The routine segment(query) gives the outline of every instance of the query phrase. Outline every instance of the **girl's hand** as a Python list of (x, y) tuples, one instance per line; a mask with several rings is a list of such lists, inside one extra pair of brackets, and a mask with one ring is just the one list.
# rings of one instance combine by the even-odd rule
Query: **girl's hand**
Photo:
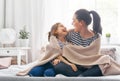
[(23, 72), (19, 72), (15, 75), (18, 76), (23, 76), (27, 75), (27, 74)]
[(73, 71), (77, 71), (78, 70), (75, 64), (72, 64), (70, 65), (73, 70)]
[(54, 59), (53, 61), (53, 65), (57, 65), (60, 61), (60, 59)]
[(27, 75), (27, 70), (23, 70), (25, 71), (21, 71), (16, 74), (18, 76), (23, 76)]
[(17, 74), (16, 72), (16, 76), (24, 76), (28, 74), (30, 70), (30, 68), (23, 70), (24, 71), (19, 71)]

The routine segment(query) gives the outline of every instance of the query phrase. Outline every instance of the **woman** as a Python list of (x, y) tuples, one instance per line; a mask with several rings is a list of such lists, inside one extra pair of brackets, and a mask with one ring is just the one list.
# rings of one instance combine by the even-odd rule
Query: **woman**
[[(74, 76), (72, 75), (81, 76), (95, 76), (112, 75), (116, 75), (120, 74), (120, 64), (119, 64), (112, 59), (109, 55), (104, 55), (100, 54), (100, 35), (102, 34), (102, 30), (100, 22), (100, 18), (98, 14), (94, 11), (89, 11), (84, 9), (80, 9), (76, 11), (73, 18), (73, 24), (75, 28), (73, 30), (69, 31), (68, 35), (66, 37), (67, 41), (71, 42), (74, 45), (68, 45), (64, 46), (62, 55), (68, 60), (72, 63), (79, 65), (78, 70), (78, 71), (82, 73), (76, 75), (75, 72), (71, 71), (71, 67), (70, 69), (69, 66), (64, 63), (61, 62), (54, 66), (56, 73), (60, 73), (68, 76), (69, 73), (69, 76)], [(93, 28), (91, 31), (88, 27), (90, 24), (92, 20), (93, 18)], [(91, 14), (94, 17), (92, 18), (91, 19)], [(60, 69), (63, 68), (65, 69)], [(69, 67), (69, 71), (68, 69)], [(65, 71), (66, 70), (68, 71)]]
[[(59, 62), (60, 61), (61, 61), (71, 67), (73, 71), (77, 71), (77, 67), (73, 64), (69, 62), (60, 55), (55, 58), (51, 60), (46, 63), (42, 64), (32, 65), (31, 70), (30, 68), (29, 72), (27, 68), (27, 72), (28, 71), (26, 74), (26, 70), (24, 71), (19, 72), (17, 75), (23, 75), (27, 74), (31, 76), (37, 77), (40, 76), (38, 77), (43, 76), (49, 76), (50, 77), (55, 76), (54, 66), (53, 68), (53, 66)], [(58, 40), (55, 42), (57, 42), (59, 46), (58, 46), (59, 48), (60, 46), (61, 50), (66, 43), (65, 37), (67, 34), (66, 28), (60, 23), (57, 23), (53, 25), (50, 32), (49, 33), (48, 40), (51, 42), (50, 40), (51, 36), (56, 36), (54, 37)], [(48, 57), (47, 55), (46, 57)], [(45, 59), (44, 57), (43, 59)]]
[[(72, 30), (70, 30), (66, 37), (66, 40), (74, 45), (76, 45), (86, 47), (90, 45), (93, 41), (99, 38), (100, 34), (102, 34), (102, 30), (100, 22), (100, 18), (98, 14), (94, 11), (90, 11), (90, 12), (84, 9), (79, 9), (81, 10), (77, 10), (74, 15), (73, 18), (73, 23), (72, 23), (75, 28)], [(102, 76), (102, 73), (99, 67), (97, 66), (99, 65), (94, 65), (89, 68), (84, 67), (80, 66), (82, 67), (78, 66), (81, 68), (78, 68), (78, 71), (81, 71), (81, 73), (76, 75), (76, 72), (72, 71), (71, 72), (71, 68), (69, 68), (69, 66), (64, 63), (60, 62), (62, 63), (60, 63), (53, 67), (55, 67), (55, 70), (58, 74), (61, 73), (67, 76), (72, 76), (74, 75), (79, 76), (77, 75), (82, 76)], [(93, 30), (91, 30), (87, 27), (91, 24), (92, 20), (91, 14), (93, 17)], [(68, 67), (69, 69), (69, 70), (67, 69)], [(60, 69), (63, 68), (65, 69)], [(64, 71), (67, 70), (69, 71)]]

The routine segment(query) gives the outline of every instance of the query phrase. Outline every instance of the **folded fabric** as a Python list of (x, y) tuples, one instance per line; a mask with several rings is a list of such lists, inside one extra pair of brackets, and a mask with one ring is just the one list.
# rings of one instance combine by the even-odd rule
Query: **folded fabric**
[(91, 43), (90, 45), (85, 47), (81, 46), (74, 45), (67, 43), (69, 44), (65, 45), (63, 49), (61, 50), (60, 46), (58, 44), (56, 37), (52, 36), (51, 35), (50, 42), (51, 43), (46, 46), (45, 56), (43, 58), (39, 59), (38, 59), (33, 63), (32, 63), (30, 67), (25, 69), (25, 70), (18, 72), (16, 75), (22, 76), (27, 75), (30, 70), (35, 67), (38, 66), (42, 65), (52, 60), (58, 56), (62, 54), (62, 56), (63, 56), (72, 63), (79, 65), (83, 65), (81, 66), (88, 68), (94, 65), (99, 65), (99, 66), (101, 70), (103, 75), (116, 75), (120, 74), (120, 64), (119, 64), (112, 58), (108, 55), (101, 54), (100, 51), (100, 38), (98, 38)]
[(115, 53), (116, 55), (115, 51), (116, 53), (116, 48), (101, 48), (100, 53), (101, 51), (101, 54), (109, 55), (110, 56), (115, 60), (116, 60), (116, 56)]
[(3, 57), (5, 58), (0, 58), (0, 69), (4, 69), (9, 67), (11, 64), (12, 57)]

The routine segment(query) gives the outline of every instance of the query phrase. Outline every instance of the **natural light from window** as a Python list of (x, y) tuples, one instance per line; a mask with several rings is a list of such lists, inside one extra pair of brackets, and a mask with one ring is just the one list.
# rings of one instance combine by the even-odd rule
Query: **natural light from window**
[[(68, 29), (69, 29), (73, 28), (72, 23), (72, 18), (75, 11), (81, 8), (84, 8), (90, 10), (94, 10), (98, 12), (101, 18), (101, 22), (103, 29), (102, 41), (105, 42), (105, 34), (107, 33), (111, 33), (111, 41), (109, 41), (113, 44), (114, 42), (114, 44), (118, 44), (119, 43), (120, 45), (120, 38), (119, 33), (120, 35), (119, 31), (120, 29), (119, 25), (120, 17), (119, 13), (120, 15), (120, 10), (118, 5), (119, 1), (120, 0), (73, 0), (75, 1), (71, 0), (61, 0), (61, 4), (62, 4), (61, 6), (59, 1), (59, 3), (57, 1), (53, 0), (55, 1), (54, 4), (54, 5), (56, 4), (57, 5), (59, 4), (59, 8), (58, 10), (58, 6), (57, 8), (53, 8), (59, 11), (54, 12), (54, 16), (58, 16), (54, 18), (54, 22), (53, 23), (53, 19), (51, 16), (51, 20), (49, 16), (49, 18), (47, 18), (51, 21), (47, 21), (49, 22), (46, 27), (47, 29), (48, 25), (50, 28), (52, 24), (56, 22), (59, 21), (63, 23), (67, 28)], [(116, 41), (117, 40), (119, 41)]]

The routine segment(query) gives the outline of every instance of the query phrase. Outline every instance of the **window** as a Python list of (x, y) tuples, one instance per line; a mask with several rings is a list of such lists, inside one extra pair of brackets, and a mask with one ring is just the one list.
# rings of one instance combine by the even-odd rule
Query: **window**
[[(56, 22), (60, 22), (64, 24), (67, 28), (68, 29), (69, 29), (73, 28), (72, 23), (72, 18), (75, 11), (81, 8), (84, 8), (88, 10), (94, 10), (98, 12), (101, 18), (101, 24), (103, 28), (103, 36), (102, 34), (103, 39), (102, 40), (103, 42), (106, 41), (105, 36), (106, 33), (111, 33), (111, 37), (110, 41), (111, 43), (115, 43), (120, 44), (120, 38), (119, 33), (120, 35), (119, 31), (120, 29), (119, 25), (120, 17), (119, 13), (120, 15), (120, 10), (118, 6), (119, 0), (73, 0), (75, 1), (71, 0), (51, 0), (54, 2), (47, 2), (46, 9), (46, 13), (49, 13), (44, 17), (46, 17), (45, 22), (45, 27), (44, 31), (47, 33), (49, 31), (48, 28), (50, 29), (51, 25)], [(92, 27), (92, 25), (89, 26)], [(45, 31), (48, 30), (47, 32)], [(115, 40), (117, 39), (118, 41)]]

